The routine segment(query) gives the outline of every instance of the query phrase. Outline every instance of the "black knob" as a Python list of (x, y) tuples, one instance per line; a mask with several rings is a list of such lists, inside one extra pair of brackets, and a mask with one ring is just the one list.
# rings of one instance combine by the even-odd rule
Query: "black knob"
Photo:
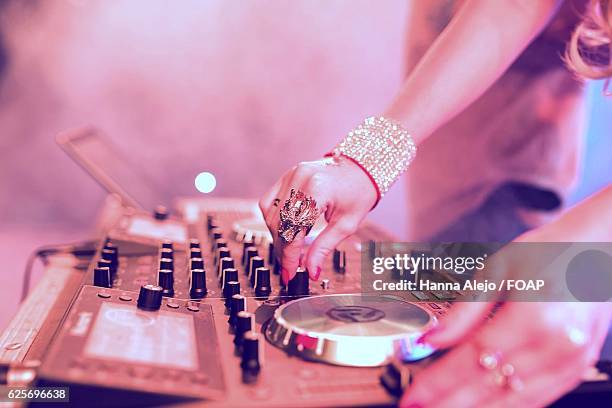
[(168, 258), (161, 258), (159, 264), (159, 269), (170, 270), (174, 271), (174, 262), (172, 259)]
[(281, 265), (278, 259), (274, 259), (273, 266), (273, 274), (276, 275), (280, 275)]
[(174, 290), (173, 286), (174, 284), (174, 280), (173, 271), (169, 269), (160, 269), (158, 273), (158, 284), (162, 289), (162, 296), (170, 297), (174, 297)]
[(166, 240), (162, 242), (162, 248), (173, 249), (173, 245), (172, 241)]
[(111, 262), (112, 265), (115, 269), (118, 265), (118, 255), (117, 248), (115, 247), (113, 248), (103, 248), (101, 251), (101, 259), (107, 260)]
[(193, 258), (202, 258), (202, 254), (201, 249), (197, 248), (195, 248), (190, 250), (190, 259)]
[(211, 246), (215, 244), (214, 243), (217, 239), (221, 239), (223, 235), (222, 232), (221, 228), (217, 227), (215, 227), (211, 229), (210, 234), (211, 242)]
[(191, 278), (190, 297), (193, 299), (199, 299), (204, 297), (207, 293), (206, 274), (205, 270), (201, 269), (191, 269)]
[(202, 258), (191, 258), (190, 263), (190, 270), (197, 269), (204, 269), (204, 262)]
[(303, 296), (307, 296), (309, 293), (309, 279), (307, 270), (303, 268), (299, 267), (296, 272), (295, 276), (290, 280), (287, 286), (287, 289), (289, 296), (296, 296), (294, 297)]
[(335, 271), (339, 273), (345, 273), (346, 271), (346, 253), (345, 251), (341, 251), (337, 249), (334, 249), (333, 254), (333, 265), (334, 271)]
[(255, 278), (255, 294), (257, 298), (264, 299), (268, 298), (271, 292), (270, 275), (270, 269), (266, 267), (257, 267), (254, 272)]
[(140, 291), (138, 298), (137, 305), (140, 309), (152, 311), (158, 310), (160, 308), (162, 300), (162, 294), (163, 288), (156, 285), (149, 284), (141, 286)]
[(241, 311), (237, 313), (235, 331), (234, 343), (237, 349), (240, 350), (242, 345), (243, 339), (243, 335), (247, 332), (253, 330), (254, 326), (254, 314), (246, 311)]
[(270, 242), (268, 246), (268, 263), (269, 265), (273, 265), (275, 260), (274, 247), (274, 246), (273, 242)]
[(227, 240), (220, 238), (221, 239), (216, 239), (214, 243), (214, 247), (215, 251), (216, 251), (221, 248), (227, 248), (228, 246)]
[(155, 208), (154, 213), (154, 219), (162, 221), (167, 219), (169, 215), (169, 211), (168, 210), (165, 206), (160, 205)]
[(231, 254), (229, 248), (225, 247), (223, 247), (218, 249), (215, 255), (214, 260), (215, 265), (219, 266), (219, 263), (220, 259), (225, 258), (230, 258)]
[(225, 298), (225, 302), (224, 302), (226, 307), (229, 307), (229, 300), (233, 295), (241, 293), (240, 292), (240, 283), (237, 281), (228, 281), (224, 286), (223, 290), (223, 294)]
[(264, 267), (264, 259), (259, 256), (255, 256), (251, 258), (250, 263), (248, 269), (248, 273), (250, 285), (253, 287), (255, 286), (255, 272), (257, 268)]
[(97, 264), (97, 267), (102, 268), (106, 267), (107, 269), (108, 267), (111, 275), (111, 283), (116, 273), (116, 269), (113, 265), (111, 261), (104, 259), (100, 259)]
[(407, 387), (412, 383), (413, 375), (411, 371), (411, 367), (394, 358), (390, 363), (385, 366), (380, 377), (380, 381), (384, 388), (392, 395), (398, 398), (402, 395)]
[(252, 246), (248, 247), (245, 254), (245, 258), (243, 266), (244, 268), (245, 273), (248, 277), (249, 272), (248, 267), (249, 269), (251, 259), (255, 256), (258, 256), (258, 252), (256, 247)]
[(207, 214), (206, 219), (207, 231), (209, 231), (215, 226), (216, 226), (214, 214)]
[(225, 269), (224, 269), (221, 281), (221, 286), (222, 290), (224, 289), (228, 282), (234, 281), (238, 281), (238, 270), (234, 268), (227, 268)]
[(223, 271), (226, 269), (231, 268), (235, 268), (234, 260), (230, 257), (224, 257), (222, 258), (221, 258), (219, 263), (218, 272), (219, 281), (223, 283)]
[(241, 264), (244, 266), (246, 259), (246, 253), (248, 248), (254, 246), (254, 242), (250, 239), (248, 240), (244, 240), (243, 243), (241, 260)]
[(200, 241), (197, 239), (190, 239), (189, 244), (190, 251), (192, 249), (200, 249)]
[(93, 283), (95, 286), (109, 288), (112, 286), (111, 273), (109, 267), (98, 267), (94, 269)]
[(253, 330), (243, 333), (241, 362), (240, 366), (242, 370), (242, 381), (247, 384), (255, 382), (259, 373), (261, 368), (260, 363), (260, 334)]
[(229, 309), (230, 309), (229, 317), (228, 322), (232, 328), (235, 328), (237, 320), (237, 314), (242, 311), (246, 311), (246, 297), (240, 294), (236, 294), (231, 297)]
[(173, 249), (167, 248), (162, 248), (160, 251), (160, 258), (165, 258), (174, 260), (174, 253)]

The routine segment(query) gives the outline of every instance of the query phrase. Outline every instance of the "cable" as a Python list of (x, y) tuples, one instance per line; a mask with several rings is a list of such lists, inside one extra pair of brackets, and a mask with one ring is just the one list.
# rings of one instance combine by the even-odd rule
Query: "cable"
[(72, 244), (47, 245), (36, 248), (30, 255), (26, 263), (25, 271), (22, 283), (22, 290), (20, 302), (23, 302), (28, 295), (31, 281), (31, 277), (34, 264), (37, 259), (41, 258), (44, 265), (47, 265), (47, 257), (51, 255), (60, 254), (70, 254), (79, 257), (86, 257), (95, 255), (97, 241), (83, 241)]

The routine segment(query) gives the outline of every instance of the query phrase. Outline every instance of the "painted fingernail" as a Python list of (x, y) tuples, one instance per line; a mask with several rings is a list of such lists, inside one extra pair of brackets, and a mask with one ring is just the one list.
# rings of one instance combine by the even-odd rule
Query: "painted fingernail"
[(282, 268), (281, 271), (281, 279), (282, 279), (284, 284), (287, 285), (289, 281), (289, 272), (284, 268)]
[(441, 331), (441, 326), (439, 325), (430, 329), (424, 333), (416, 340), (416, 344), (421, 345), (423, 345), (427, 343), (427, 339), (431, 337), (433, 335)]
[(313, 280), (316, 281), (319, 279), (321, 272), (321, 267), (318, 267), (317, 265), (316, 271), (314, 275)]

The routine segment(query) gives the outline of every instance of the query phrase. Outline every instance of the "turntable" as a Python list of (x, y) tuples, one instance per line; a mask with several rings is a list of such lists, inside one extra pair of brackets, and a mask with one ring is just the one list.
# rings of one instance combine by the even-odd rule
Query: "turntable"
[(265, 330), (266, 338), (273, 344), (285, 350), (290, 354), (298, 355), (306, 359), (333, 364), (358, 367), (370, 367), (383, 365), (396, 355), (405, 361), (414, 361), (422, 359), (432, 354), (434, 350), (425, 345), (419, 345), (416, 341), (423, 333), (436, 324), (436, 317), (425, 308), (390, 296), (377, 296), (358, 294), (338, 294), (298, 299), (279, 307)]

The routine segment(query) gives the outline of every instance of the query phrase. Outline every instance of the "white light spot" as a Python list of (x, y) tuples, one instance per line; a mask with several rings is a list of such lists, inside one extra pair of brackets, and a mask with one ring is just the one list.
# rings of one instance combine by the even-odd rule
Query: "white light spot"
[(216, 185), (216, 178), (212, 173), (208, 172), (201, 172), (196, 176), (195, 181), (195, 186), (198, 191), (202, 193), (210, 193), (215, 189)]

